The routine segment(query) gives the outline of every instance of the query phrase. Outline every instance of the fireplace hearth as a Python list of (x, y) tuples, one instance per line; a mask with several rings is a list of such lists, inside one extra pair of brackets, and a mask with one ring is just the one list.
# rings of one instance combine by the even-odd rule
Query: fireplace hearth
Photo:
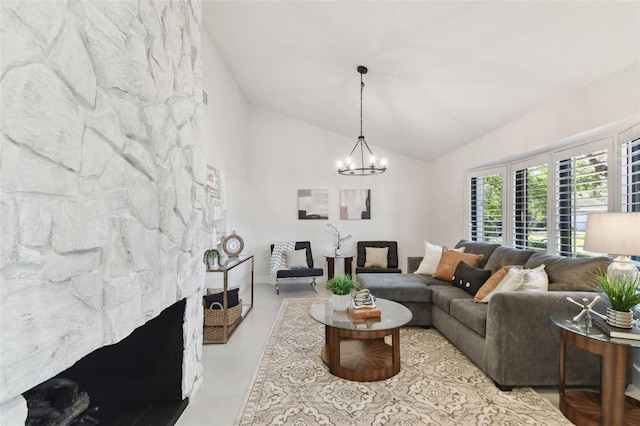
[[(56, 376), (55, 381), (74, 387), (68, 383), (76, 383), (78, 388), (63, 392), (63, 399), (69, 394), (87, 394), (90, 401), (88, 407), (79, 414), (75, 420), (66, 424), (101, 425), (174, 425), (188, 403), (188, 398), (182, 399), (182, 375), (184, 346), (183, 337), (183, 324), (186, 303), (184, 299), (166, 309), (158, 316), (137, 329), (119, 343), (101, 348), (89, 354), (65, 371)], [(25, 398), (37, 391), (42, 384), (23, 394)], [(56, 423), (33, 423), (39, 425)]]

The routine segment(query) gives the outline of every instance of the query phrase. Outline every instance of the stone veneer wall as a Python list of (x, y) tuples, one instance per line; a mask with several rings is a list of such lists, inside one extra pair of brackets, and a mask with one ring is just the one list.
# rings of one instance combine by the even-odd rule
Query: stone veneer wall
[(26, 414), (26, 405), (20, 394), (74, 364), (78, 359), (102, 346), (115, 343), (177, 301), (187, 298), (184, 328), (183, 396), (191, 396), (201, 384), (201, 296), (204, 279), (202, 217), (206, 163), (200, 152), (201, 77), (200, 52), (201, 0), (77, 1), (1, 1), (1, 148), (0, 363), (0, 424), (17, 424)]

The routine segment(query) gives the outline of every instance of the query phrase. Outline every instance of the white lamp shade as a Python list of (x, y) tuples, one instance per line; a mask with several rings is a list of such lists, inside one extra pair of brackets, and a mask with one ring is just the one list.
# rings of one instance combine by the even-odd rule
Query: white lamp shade
[(584, 249), (596, 253), (603, 253), (615, 255), (640, 255), (640, 213), (597, 213), (588, 215), (584, 245)]

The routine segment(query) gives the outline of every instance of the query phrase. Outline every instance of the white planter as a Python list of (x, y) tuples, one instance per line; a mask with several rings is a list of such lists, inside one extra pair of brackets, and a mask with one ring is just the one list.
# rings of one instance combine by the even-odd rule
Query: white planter
[(607, 317), (606, 322), (611, 325), (615, 327), (624, 328), (632, 328), (633, 315), (632, 311), (618, 311), (608, 307), (607, 312)]
[(351, 296), (350, 294), (344, 295), (340, 295), (332, 294), (332, 301), (333, 309), (336, 311), (346, 311), (349, 307), (351, 303)]

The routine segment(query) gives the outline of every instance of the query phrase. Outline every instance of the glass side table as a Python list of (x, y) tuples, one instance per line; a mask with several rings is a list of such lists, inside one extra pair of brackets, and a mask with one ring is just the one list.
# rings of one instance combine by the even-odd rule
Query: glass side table
[[(587, 327), (583, 318), (576, 324), (573, 320), (573, 314), (566, 312), (557, 312), (550, 316), (551, 322), (561, 330), (559, 384), (560, 410), (565, 416), (576, 425), (640, 425), (640, 401), (636, 400), (625, 395), (627, 357), (631, 348), (640, 348), (640, 341), (621, 339), (610, 339), (599, 331), (595, 326)], [(601, 356), (601, 374), (600, 393), (581, 390), (565, 391), (565, 380), (566, 346), (567, 342), (579, 348)]]

